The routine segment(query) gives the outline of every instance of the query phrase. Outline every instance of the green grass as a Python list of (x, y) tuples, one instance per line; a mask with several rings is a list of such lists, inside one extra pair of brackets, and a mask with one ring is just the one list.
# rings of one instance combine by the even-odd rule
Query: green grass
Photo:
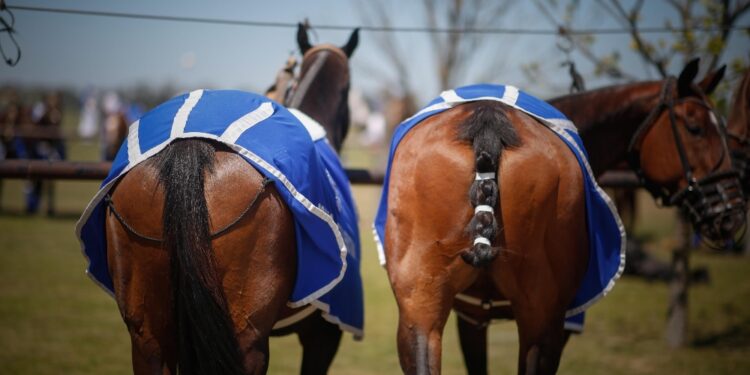
[[(85, 262), (73, 232), (76, 218), (98, 187), (95, 182), (57, 182), (58, 218), (17, 214), (22, 208), (21, 192), (23, 181), (4, 181), (2, 197), (5, 213), (0, 214), (0, 374), (123, 374), (131, 372), (129, 338), (114, 301), (84, 275)], [(692, 260), (693, 266), (706, 266), (711, 274), (711, 285), (692, 287), (690, 294), (690, 345), (683, 349), (669, 349), (663, 339), (667, 307), (667, 286), (634, 279), (621, 279), (610, 295), (590, 309), (585, 334), (572, 338), (563, 356), (560, 372), (571, 374), (685, 374), (723, 374), (750, 373), (750, 283), (747, 279), (750, 259), (702, 253), (695, 253)], [(350, 335), (345, 335), (332, 369), (331, 374), (399, 374), (395, 337), (398, 315), (385, 272), (379, 265), (369, 229), (380, 192), (379, 187), (355, 187), (355, 195), (359, 204), (363, 244), (362, 271), (365, 286), (366, 314), (365, 340), (354, 342)], [(513, 322), (498, 322), (490, 327), (490, 367), (493, 374), (515, 374), (517, 356), (517, 338)], [(653, 246), (659, 257), (667, 258), (670, 239), (662, 236), (674, 227), (672, 212), (644, 204), (642, 212), (645, 220), (640, 222), (636, 232), (660, 237)], [(271, 339), (271, 374), (298, 374), (301, 352), (295, 336)], [(455, 319), (452, 315), (446, 327), (443, 344), (443, 373), (448, 374), (465, 374), (456, 338)], [(74, 158), (83, 159), (95, 152), (95, 145), (78, 145), (70, 150)], [(367, 166), (367, 154), (351, 152), (344, 155), (351, 164)]]

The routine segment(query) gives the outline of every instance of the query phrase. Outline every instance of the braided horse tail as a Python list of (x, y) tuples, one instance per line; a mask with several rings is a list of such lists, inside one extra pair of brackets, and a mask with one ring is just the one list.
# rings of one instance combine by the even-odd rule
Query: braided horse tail
[(520, 141), (511, 123), (505, 113), (504, 105), (497, 102), (480, 102), (473, 112), (459, 127), (459, 138), (472, 144), (474, 152), (476, 177), (470, 188), (469, 193), (470, 202), (474, 208), (474, 214), (467, 228), (473, 242), (472, 246), (461, 254), (463, 261), (475, 267), (487, 265), (497, 256), (499, 248), (493, 245), (499, 230), (495, 212), (499, 199), (499, 178), (496, 174), (498, 170), (502, 150), (508, 147), (518, 146)]

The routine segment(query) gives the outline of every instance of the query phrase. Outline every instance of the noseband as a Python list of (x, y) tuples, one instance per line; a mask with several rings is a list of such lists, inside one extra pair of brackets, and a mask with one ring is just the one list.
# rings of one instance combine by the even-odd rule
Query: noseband
[[(709, 224), (713, 224), (716, 218), (738, 211), (744, 212), (744, 199), (737, 170), (733, 168), (727, 171), (717, 171), (724, 159), (729, 153), (725, 138), (722, 139), (722, 155), (712, 171), (702, 178), (698, 179), (694, 176), (693, 169), (689, 162), (683, 141), (678, 130), (675, 105), (689, 101), (693, 101), (704, 107), (718, 119), (710, 105), (702, 100), (690, 97), (675, 101), (673, 95), (676, 78), (669, 77), (662, 88), (658, 105), (654, 108), (640, 125), (631, 140), (628, 149), (628, 161), (632, 169), (637, 175), (641, 183), (652, 195), (658, 201), (667, 206), (679, 205), (697, 229)], [(684, 178), (689, 183), (686, 187), (672, 194), (666, 189), (647, 177), (641, 166), (640, 153), (636, 148), (642, 143), (646, 133), (655, 124), (658, 117), (664, 110), (668, 111), (670, 124), (683, 171)], [(720, 135), (726, 136), (724, 128), (712, 121)], [(743, 202), (738, 204), (732, 202)]]

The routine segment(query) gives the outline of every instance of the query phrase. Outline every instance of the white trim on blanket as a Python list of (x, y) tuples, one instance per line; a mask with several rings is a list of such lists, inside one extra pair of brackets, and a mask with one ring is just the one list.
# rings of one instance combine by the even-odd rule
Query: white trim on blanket
[(277, 321), (272, 328), (272, 330), (276, 330), (288, 327), (298, 322), (314, 313), (318, 309), (312, 305), (308, 305), (307, 307), (286, 318)]
[(189, 116), (193, 109), (202, 97), (204, 91), (201, 89), (190, 92), (188, 96), (182, 105), (178, 110), (173, 120), (170, 135), (170, 139), (174, 139), (180, 136), (184, 131)]
[(454, 90), (446, 90), (441, 93), (440, 96), (444, 101), (445, 102), (449, 103), (459, 101), (463, 100), (462, 99)]
[(383, 242), (382, 244), (381, 239), (377, 231), (375, 224), (374, 223), (372, 224), (372, 228), (373, 236), (375, 241), (378, 254), (379, 262), (381, 266), (381, 267), (385, 267), (386, 263), (386, 259), (384, 249)]
[(311, 306), (312, 305), (316, 307), (322, 311), (322, 317), (327, 321), (338, 326), (343, 330), (351, 333), (356, 341), (361, 341), (364, 335), (362, 330), (358, 328), (348, 325), (340, 321), (338, 317), (330, 314), (330, 306), (322, 301), (316, 300), (311, 302)]
[(288, 108), (289, 112), (293, 115), (304, 125), (311, 137), (314, 143), (315, 142), (326, 137), (327, 134), (325, 128), (316, 121), (303, 112), (295, 108)]
[(140, 120), (137, 120), (129, 126), (128, 134), (127, 138), (128, 156), (129, 163), (134, 162), (139, 158), (141, 154), (139, 140), (138, 131), (140, 123)]
[(264, 102), (254, 110), (244, 115), (232, 123), (225, 129), (220, 138), (224, 142), (234, 144), (243, 133), (252, 127), (272, 116), (275, 111), (271, 102)]
[(579, 334), (583, 332), (584, 328), (582, 324), (570, 322), (566, 321), (564, 324), (564, 329), (570, 331), (574, 332)]
[(516, 104), (519, 94), (519, 89), (513, 86), (507, 85), (506, 85), (504, 89), (503, 95), (501, 99), (500, 100), (507, 104), (511, 105), (512, 106), (516, 106)]

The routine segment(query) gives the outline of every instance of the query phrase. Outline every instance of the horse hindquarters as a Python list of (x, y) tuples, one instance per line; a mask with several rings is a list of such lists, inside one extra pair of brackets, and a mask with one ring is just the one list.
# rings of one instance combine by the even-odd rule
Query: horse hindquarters
[[(164, 222), (166, 243), (163, 250), (157, 245), (143, 246), (110, 218), (108, 222), (108, 238), (113, 231), (115, 239), (110, 241), (108, 252), (118, 303), (132, 336), (134, 373), (155, 373), (158, 367), (173, 371), (178, 361), (181, 373), (264, 373), (267, 367), (267, 337), (276, 316), (290, 294), (294, 276), (294, 248), (291, 215), (270, 186), (243, 217), (241, 212), (260, 191), (262, 177), (235, 153), (217, 152), (215, 160), (212, 146), (200, 141), (178, 141), (157, 156), (145, 167), (136, 167), (123, 178), (114, 194), (113, 202), (144, 202), (120, 210), (127, 221), (134, 224), (149, 223), (148, 228), (158, 227), (161, 202), (159, 183), (165, 189)], [(212, 240), (208, 235), (239, 217), (240, 221), (227, 232)], [(155, 167), (162, 172), (157, 178), (149, 167)]]
[(520, 345), (519, 356), (519, 373), (543, 374), (556, 372), (565, 340), (563, 327), (566, 310), (577, 292), (588, 262), (588, 245), (582, 172), (574, 156), (563, 142), (548, 129), (520, 112), (510, 110), (509, 114), (522, 141), (523, 147), (504, 156), (500, 177), (501, 183), (500, 205), (506, 258), (491, 265), (491, 273), (495, 286), (509, 299), (518, 327)]
[(473, 105), (463, 105), (427, 119), (403, 138), (395, 153), (390, 172), (388, 207), (385, 234), (386, 267), (399, 308), (398, 347), (401, 366), (404, 372), (410, 374), (440, 373), (442, 332), (456, 293), (468, 287), (478, 274), (478, 269), (465, 263), (462, 256), (471, 245), (471, 240), (465, 230), (473, 215), (468, 193), (475, 174), (474, 159), (471, 148), (459, 140), (459, 126), (472, 112)]

